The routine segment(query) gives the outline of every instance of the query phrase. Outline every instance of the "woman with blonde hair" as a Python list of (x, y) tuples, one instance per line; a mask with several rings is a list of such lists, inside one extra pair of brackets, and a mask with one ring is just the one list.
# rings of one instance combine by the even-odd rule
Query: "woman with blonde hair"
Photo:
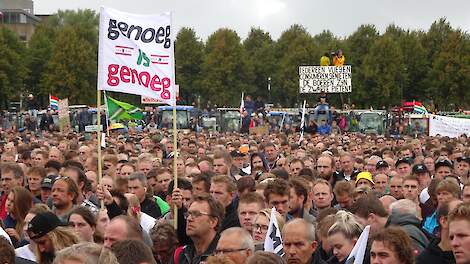
[[(264, 241), (268, 230), (270, 221), (271, 219), (271, 209), (266, 208), (266, 209), (261, 210), (256, 217), (254, 223), (252, 231), (253, 232), (252, 236), (255, 243), (255, 250), (259, 250), (263, 248), (264, 244)], [(285, 221), (282, 216), (278, 213), (276, 211), (276, 218), (278, 225), (278, 226), (281, 231), (285, 223)]]
[(107, 249), (102, 245), (90, 242), (81, 242), (83, 243), (76, 244), (61, 250), (57, 254), (56, 258), (54, 260), (53, 264), (67, 264), (71, 263), (78, 264), (99, 264), (103, 263), (110, 264), (119, 264), (115, 256), (111, 251)]
[(327, 262), (330, 263), (345, 263), (354, 246), (362, 232), (363, 226), (357, 221), (352, 213), (340, 210), (336, 213), (335, 218), (335, 223), (329, 228), (328, 233), (328, 243), (332, 248), (334, 257)]

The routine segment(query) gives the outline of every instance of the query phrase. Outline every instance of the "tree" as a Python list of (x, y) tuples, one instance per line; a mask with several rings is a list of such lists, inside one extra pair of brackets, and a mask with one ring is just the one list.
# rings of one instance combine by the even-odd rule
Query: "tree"
[(369, 52), (372, 43), (374, 43), (380, 35), (374, 25), (361, 25), (355, 32), (346, 39), (344, 47), (344, 52), (346, 57), (347, 63), (352, 66), (352, 93), (348, 95), (356, 105), (363, 105), (364, 99), (368, 93), (368, 87), (372, 84), (368, 83), (364, 75), (363, 64), (364, 58)]
[(39, 85), (40, 81), (43, 76), (46, 66), (52, 55), (53, 45), (55, 37), (55, 33), (53, 29), (49, 27), (44, 24), (40, 24), (36, 29), (29, 43), (28, 48), (28, 55), (26, 60), (26, 64), (30, 72), (29, 76), (25, 81), (28, 92), (33, 94), (39, 98), (44, 98), (48, 94), (42, 94), (42, 92)]
[(198, 39), (194, 30), (189, 28), (182, 28), (177, 35), (175, 45), (175, 61), (176, 83), (180, 85), (180, 98), (185, 99), (186, 102), (195, 101), (197, 96), (203, 95), (203, 92), (200, 87), (198, 81), (201, 74), (201, 68), (204, 58), (204, 44)]
[(97, 60), (96, 47), (94, 47), (87, 41), (81, 38), (79, 29), (71, 26), (65, 26), (58, 34), (53, 49), (53, 54), (47, 65), (40, 85), (43, 94), (50, 93), (56, 95), (60, 98), (64, 98), (68, 97), (72, 103), (86, 103), (91, 104), (96, 101), (97, 67)]
[(250, 32), (243, 43), (244, 48), (246, 52), (248, 62), (253, 70), (254, 77), (252, 85), (255, 88), (253, 96), (260, 96), (266, 98), (269, 92), (267, 89), (268, 83), (268, 78), (274, 75), (274, 71), (276, 63), (274, 55), (274, 42), (269, 34), (258, 28), (251, 28)]
[(28, 72), (24, 62), (26, 50), (24, 44), (19, 41), (19, 39), (15, 33), (5, 27), (0, 27), (0, 91), (1, 105), (7, 106), (8, 99), (19, 99), (24, 88), (24, 80)]
[(315, 56), (315, 50), (319, 50), (315, 44), (311, 35), (307, 32), (305, 28), (300, 25), (293, 25), (288, 30), (283, 32), (275, 46), (275, 56), (278, 61), (276, 73), (273, 79), (273, 93), (277, 101), (284, 105), (294, 105), (297, 101), (299, 93), (299, 78), (298, 67), (302, 65), (315, 65), (318, 60), (318, 56)]
[(436, 104), (440, 110), (456, 110), (460, 108), (470, 107), (468, 100), (470, 93), (470, 47), (469, 36), (460, 31), (456, 31), (449, 34), (447, 40), (443, 45), (440, 52), (435, 55), (435, 59), (432, 63), (432, 67), (428, 75), (430, 84), (429, 91), (434, 99)]
[(253, 71), (251, 67), (247, 62), (246, 55), (244, 50), (240, 42), (240, 38), (235, 31), (223, 28), (218, 30), (209, 37), (206, 44), (205, 52), (206, 56), (202, 66), (202, 74), (201, 87), (205, 94), (206, 99), (220, 106), (227, 105), (233, 105), (238, 102), (242, 91), (245, 91), (246, 94), (250, 94), (256, 89), (251, 85), (253, 78)]
[(371, 106), (379, 107), (399, 104), (403, 96), (403, 84), (405, 79), (404, 68), (405, 67), (402, 53), (396, 41), (389, 35), (384, 35), (375, 41), (372, 45), (368, 53), (364, 58), (364, 63), (362, 69), (364, 72), (365, 81), (367, 92), (362, 99), (367, 104), (366, 107)]

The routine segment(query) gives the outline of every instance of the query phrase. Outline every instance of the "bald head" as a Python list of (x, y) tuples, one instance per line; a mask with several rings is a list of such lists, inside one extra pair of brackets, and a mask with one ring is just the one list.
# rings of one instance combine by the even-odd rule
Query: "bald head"
[(284, 226), (282, 230), (282, 234), (283, 238), (286, 233), (291, 233), (295, 232), (296, 233), (303, 234), (303, 237), (310, 242), (316, 241), (315, 240), (315, 229), (314, 225), (309, 222), (305, 220), (300, 218), (296, 218), (296, 219), (290, 221), (286, 224)]
[(397, 199), (390, 195), (385, 195), (380, 198), (379, 199), (382, 204), (384, 207), (389, 213), (389, 214), (391, 213), (390, 206), (390, 205), (396, 201), (397, 201)]

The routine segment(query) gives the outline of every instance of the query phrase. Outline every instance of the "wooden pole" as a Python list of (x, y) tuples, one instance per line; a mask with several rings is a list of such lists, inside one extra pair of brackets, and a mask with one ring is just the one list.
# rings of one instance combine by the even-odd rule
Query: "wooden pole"
[[(101, 92), (98, 88), (97, 93), (97, 124), (98, 128), (97, 131), (97, 136), (98, 144), (97, 142), (98, 164), (98, 181), (101, 186), (102, 184), (102, 165), (101, 144), (101, 113), (100, 109), (101, 101)], [(102, 210), (103, 209), (105, 208), (104, 204), (104, 200), (100, 200), (101, 206)]]
[[(178, 186), (177, 167), (177, 158), (178, 154), (177, 147), (178, 134), (177, 130), (176, 113), (176, 99), (173, 105), (173, 156), (174, 160), (173, 165), (173, 177), (174, 175), (173, 183), (174, 189), (179, 187)], [(174, 222), (173, 222), (175, 230), (177, 230), (177, 226), (178, 224), (177, 220), (178, 216), (178, 209), (174, 204), (173, 210), (174, 210), (173, 214)]]

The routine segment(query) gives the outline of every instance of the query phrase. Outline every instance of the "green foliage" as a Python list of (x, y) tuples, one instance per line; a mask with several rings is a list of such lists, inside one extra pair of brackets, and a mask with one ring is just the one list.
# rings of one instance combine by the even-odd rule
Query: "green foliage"
[(255, 90), (252, 85), (253, 75), (253, 70), (251, 66), (247, 61), (246, 54), (240, 42), (240, 38), (235, 31), (228, 29), (219, 29), (208, 38), (205, 49), (206, 56), (202, 66), (202, 74), (201, 87), (207, 100), (220, 106), (225, 105), (235, 105), (239, 100), (240, 95), (242, 90), (249, 94)]
[(175, 43), (175, 60), (176, 82), (180, 87), (180, 92), (179, 96), (187, 102), (195, 101), (198, 96), (204, 95), (204, 92), (201, 88), (199, 82), (201, 75), (201, 67), (204, 60), (204, 43), (198, 39), (194, 30), (189, 28), (182, 28), (177, 35)]
[(18, 100), (24, 88), (24, 80), (28, 74), (28, 70), (25, 65), (26, 49), (23, 43), (22, 44), (15, 33), (5, 27), (0, 27), (0, 98), (0, 102), (4, 107), (10, 99)]
[(48, 92), (62, 98), (69, 98), (72, 104), (79, 103), (85, 103), (92, 104), (96, 99), (97, 63), (96, 47), (92, 46), (88, 41), (84, 41), (79, 32), (75, 27), (69, 26), (65, 26), (58, 34), (53, 49), (53, 54), (47, 65), (40, 83), (41, 89), (44, 95)]

